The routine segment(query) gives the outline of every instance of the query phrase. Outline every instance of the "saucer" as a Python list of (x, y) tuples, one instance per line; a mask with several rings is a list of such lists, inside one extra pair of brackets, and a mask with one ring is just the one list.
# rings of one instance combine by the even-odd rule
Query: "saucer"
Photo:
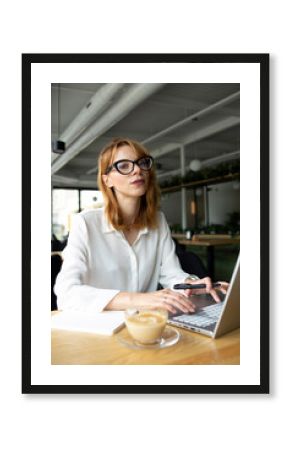
[(118, 341), (123, 345), (131, 349), (160, 349), (169, 347), (174, 345), (178, 342), (180, 338), (180, 334), (178, 330), (172, 327), (166, 327), (163, 332), (161, 339), (158, 343), (150, 344), (142, 344), (134, 340), (129, 334), (125, 328), (126, 335), (117, 336)]

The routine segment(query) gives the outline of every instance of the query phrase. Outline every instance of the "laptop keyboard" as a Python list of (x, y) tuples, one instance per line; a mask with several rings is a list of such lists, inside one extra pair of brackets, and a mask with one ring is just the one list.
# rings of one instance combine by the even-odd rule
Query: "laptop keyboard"
[(174, 320), (185, 324), (203, 328), (203, 327), (207, 327), (216, 323), (220, 316), (223, 307), (223, 303), (217, 303), (210, 306), (200, 309), (197, 314), (193, 314), (191, 315), (185, 314), (174, 317)]

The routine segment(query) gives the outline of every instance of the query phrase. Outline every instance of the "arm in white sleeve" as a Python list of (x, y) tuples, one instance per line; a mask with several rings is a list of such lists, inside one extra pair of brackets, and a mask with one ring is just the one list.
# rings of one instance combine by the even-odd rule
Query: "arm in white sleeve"
[(58, 309), (62, 310), (69, 309), (84, 311), (93, 311), (98, 312), (102, 311), (105, 307), (120, 290), (102, 289), (86, 284), (88, 269), (88, 261), (89, 247), (87, 227), (85, 221), (79, 213), (74, 219), (72, 228), (70, 232), (67, 246), (63, 253), (63, 263), (62, 268), (57, 278), (54, 290), (57, 296)]
[(161, 214), (161, 224), (162, 231), (161, 235), (162, 255), (162, 261), (160, 275), (160, 284), (164, 287), (171, 288), (172, 290), (174, 284), (180, 283), (184, 282), (186, 278), (192, 277), (193, 278), (198, 279), (199, 277), (186, 273), (182, 270), (177, 254), (176, 255), (174, 242), (171, 237), (170, 229), (163, 214)]

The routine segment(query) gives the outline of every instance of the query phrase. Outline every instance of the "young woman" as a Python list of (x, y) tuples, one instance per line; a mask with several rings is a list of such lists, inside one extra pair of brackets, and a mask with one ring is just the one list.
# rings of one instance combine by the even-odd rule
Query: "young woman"
[[(86, 311), (123, 310), (129, 307), (152, 309), (164, 308), (171, 312), (190, 312), (194, 310), (187, 296), (207, 292), (218, 302), (219, 298), (208, 277), (201, 280), (182, 271), (164, 214), (159, 211), (159, 193), (153, 165), (153, 159), (142, 145), (129, 139), (115, 139), (100, 153), (98, 171), (98, 183), (106, 203), (104, 208), (80, 213), (75, 218), (64, 254), (64, 261), (56, 282), (55, 289), (59, 309), (72, 309)], [(175, 283), (206, 283), (206, 290), (196, 290), (176, 291), (172, 289)], [(222, 283), (221, 291), (225, 292), (228, 284)], [(157, 291), (158, 283), (164, 288)]]

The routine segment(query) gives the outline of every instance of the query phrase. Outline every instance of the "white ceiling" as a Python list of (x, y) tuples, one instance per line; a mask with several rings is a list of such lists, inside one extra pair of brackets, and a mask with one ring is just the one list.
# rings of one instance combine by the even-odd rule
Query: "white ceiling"
[[(52, 140), (61, 139), (71, 125), (77, 126), (80, 118), (76, 118), (81, 110), (86, 116), (80, 135), (74, 137), (72, 142), (68, 141), (64, 155), (52, 154), (52, 181), (54, 186), (85, 187), (95, 187), (97, 158), (100, 151), (111, 139), (118, 136), (131, 138), (144, 143), (161, 167), (159, 174), (163, 174), (162, 179), (166, 179), (166, 172), (180, 168), (180, 147), (184, 145), (186, 169), (193, 158), (204, 161), (216, 156), (239, 151), (240, 145), (240, 111), (239, 84), (184, 84), (138, 85), (126, 84), (112, 87), (115, 91), (110, 96), (95, 119), (86, 119), (93, 100), (96, 109), (101, 102), (104, 89), (109, 88), (113, 85), (95, 84), (52, 84), (52, 116), (51, 120)], [(139, 90), (149, 87), (150, 91), (138, 100)], [(90, 143), (85, 145), (87, 132), (90, 132)], [(161, 133), (170, 127), (174, 128), (163, 133)], [(128, 111), (129, 101), (133, 103)], [(114, 116), (114, 109), (120, 111)], [(106, 127), (100, 124), (106, 121)], [(98, 122), (100, 127), (98, 132)]]

